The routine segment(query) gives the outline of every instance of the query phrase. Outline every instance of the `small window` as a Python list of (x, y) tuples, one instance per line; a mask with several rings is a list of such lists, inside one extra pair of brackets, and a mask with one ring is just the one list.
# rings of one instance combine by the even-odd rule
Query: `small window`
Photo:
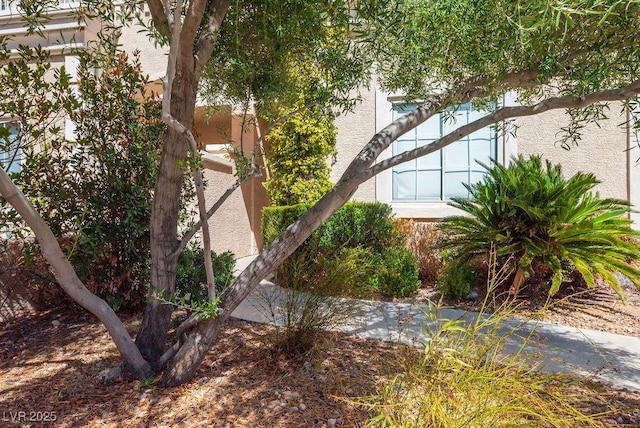
[[(397, 202), (408, 201), (445, 201), (455, 197), (468, 198), (468, 192), (464, 185), (478, 182), (484, 174), (484, 170), (475, 160), (486, 164), (497, 157), (497, 133), (494, 127), (486, 127), (467, 136), (438, 151), (394, 167), (392, 174), (392, 200)], [(486, 115), (487, 111), (478, 111), (471, 104), (467, 103), (433, 116), (425, 122), (397, 139), (393, 144), (393, 156), (433, 142), (458, 128)], [(395, 105), (393, 112), (394, 120), (414, 109), (417, 105)]]
[(10, 123), (6, 122), (4, 123), (0, 123), (0, 164), (7, 173), (16, 173), (21, 170), (22, 158), (22, 151), (19, 144), (18, 135), (18, 128)]

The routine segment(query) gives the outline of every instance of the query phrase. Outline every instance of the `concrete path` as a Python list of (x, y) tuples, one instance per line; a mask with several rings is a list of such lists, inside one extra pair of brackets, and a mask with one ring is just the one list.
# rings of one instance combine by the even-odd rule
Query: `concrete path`
[[(499, 335), (504, 337), (504, 354), (521, 352), (524, 358), (545, 372), (565, 372), (588, 377), (622, 388), (640, 391), (640, 338), (626, 336), (535, 321), (524, 322), (516, 319), (507, 319), (496, 326)], [(364, 338), (406, 343), (418, 346), (429, 341), (429, 331), (435, 331), (445, 320), (460, 320), (468, 324), (478, 322), (479, 314), (453, 309), (437, 309), (405, 303), (397, 303), (378, 301), (334, 299), (338, 302), (348, 302), (353, 315), (335, 329)], [(264, 280), (259, 287), (232, 314), (235, 318), (262, 323), (279, 324), (280, 320), (271, 315), (273, 307), (277, 305), (283, 295), (281, 287)], [(236, 270), (243, 269), (254, 257), (238, 259)], [(484, 316), (481, 322), (491, 324), (490, 318)], [(267, 301), (275, 302), (270, 306)]]

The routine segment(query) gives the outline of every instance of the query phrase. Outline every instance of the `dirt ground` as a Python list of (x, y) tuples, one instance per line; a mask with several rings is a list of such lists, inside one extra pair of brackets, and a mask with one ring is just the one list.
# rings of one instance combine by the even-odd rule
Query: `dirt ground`
[[(371, 416), (358, 398), (374, 394), (384, 379), (399, 370), (398, 350), (391, 344), (361, 340), (338, 334), (328, 334), (321, 347), (302, 359), (292, 359), (271, 351), (275, 327), (232, 321), (192, 382), (175, 388), (163, 389), (137, 381), (121, 380), (105, 383), (101, 380), (105, 370), (118, 364), (118, 355), (106, 331), (94, 318), (80, 310), (56, 310), (22, 316), (0, 325), (0, 426), (115, 427), (360, 427)], [(584, 390), (584, 405), (593, 413), (607, 412), (600, 417), (603, 426), (640, 426), (640, 393), (614, 390), (604, 386), (594, 385)], [(126, 317), (126, 325), (132, 334), (138, 327), (137, 317)]]

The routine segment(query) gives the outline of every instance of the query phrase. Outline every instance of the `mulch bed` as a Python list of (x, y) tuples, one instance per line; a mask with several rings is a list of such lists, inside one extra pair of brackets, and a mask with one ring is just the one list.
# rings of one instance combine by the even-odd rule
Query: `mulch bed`
[[(26, 315), (0, 324), (0, 426), (121, 427), (362, 427), (370, 415), (357, 398), (373, 394), (384, 378), (399, 370), (399, 354), (395, 345), (328, 333), (323, 343), (301, 359), (287, 357), (273, 351), (272, 343), (278, 331), (273, 327), (232, 320), (192, 382), (175, 388), (164, 389), (127, 378), (104, 384), (102, 376), (105, 370), (118, 365), (119, 357), (105, 329), (91, 316), (83, 311), (66, 309)], [(640, 393), (614, 390), (604, 386), (595, 385), (584, 392), (586, 406), (594, 413), (609, 410), (613, 405), (617, 410), (601, 417), (604, 426), (640, 426)], [(131, 333), (136, 331), (139, 317), (129, 316), (124, 320)]]

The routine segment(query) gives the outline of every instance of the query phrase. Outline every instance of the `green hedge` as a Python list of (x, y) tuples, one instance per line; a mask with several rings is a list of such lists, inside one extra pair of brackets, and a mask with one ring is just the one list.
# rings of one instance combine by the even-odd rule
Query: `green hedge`
[[(319, 227), (305, 243), (316, 241), (319, 248), (339, 248), (363, 246), (381, 250), (389, 246), (397, 246), (401, 244), (401, 239), (396, 232), (391, 218), (392, 214), (391, 208), (388, 204), (379, 203), (349, 202), (337, 211)], [(263, 237), (265, 245), (269, 245), (276, 238), (291, 224), (306, 212), (309, 206), (304, 204), (299, 205), (266, 207), (263, 209), (262, 224)]]
[[(392, 219), (392, 213), (390, 205), (379, 203), (350, 202), (341, 208), (322, 224), (275, 272), (277, 283), (285, 287), (311, 290), (319, 288), (331, 289), (334, 294), (355, 297), (371, 297), (378, 295), (403, 297), (408, 295), (420, 287), (417, 262), (414, 256), (402, 246), (402, 239), (395, 229)], [(270, 244), (292, 223), (305, 213), (309, 206), (300, 205), (263, 208), (262, 227), (265, 245)]]

